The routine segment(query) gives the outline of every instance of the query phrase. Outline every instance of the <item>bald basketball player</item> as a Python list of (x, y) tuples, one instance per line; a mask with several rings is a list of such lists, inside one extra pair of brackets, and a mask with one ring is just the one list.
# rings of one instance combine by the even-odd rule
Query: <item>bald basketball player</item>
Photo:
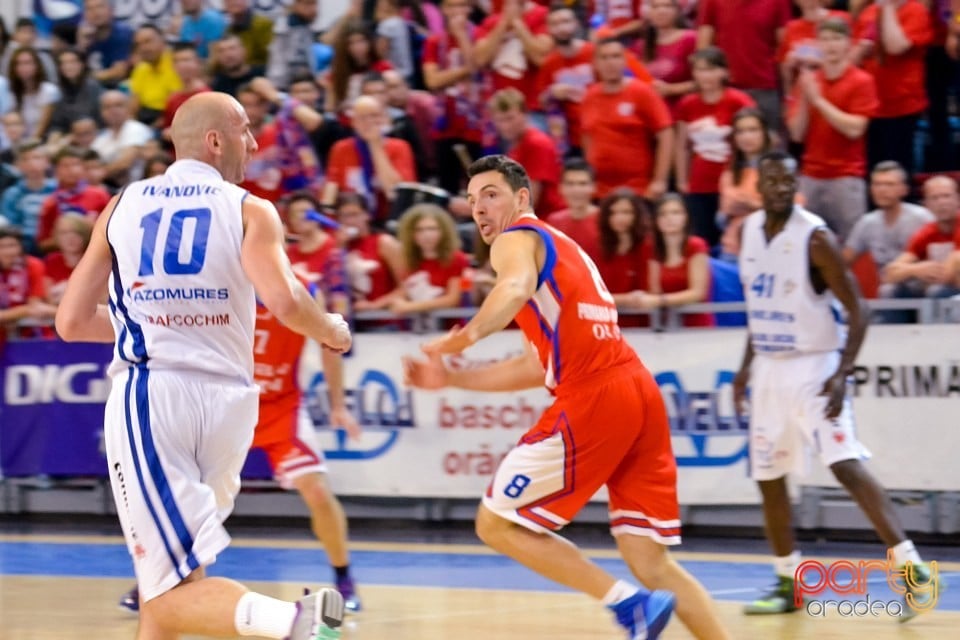
[[(245, 164), (256, 146), (246, 114), (238, 101), (223, 93), (203, 93), (188, 99), (176, 113), (171, 132), (178, 159), (163, 175), (133, 183), (111, 201), (98, 220), (89, 247), (70, 279), (55, 321), (63, 340), (115, 343), (115, 357), (108, 370), (113, 382), (105, 413), (105, 441), (114, 498), (141, 592), (139, 640), (168, 640), (185, 633), (217, 637), (252, 636), (312, 640), (338, 638), (344, 609), (343, 598), (334, 589), (323, 589), (294, 604), (254, 593), (232, 579), (205, 576), (205, 569), (231, 541), (222, 523), (232, 510), (242, 466), (257, 423), (259, 391), (252, 378), (256, 297), (285, 325), (339, 353), (349, 349), (352, 335), (341, 317), (323, 312), (294, 274), (284, 252), (283, 231), (274, 205), (234, 186), (244, 178)], [(96, 304), (106, 287), (110, 295), (109, 306)]]

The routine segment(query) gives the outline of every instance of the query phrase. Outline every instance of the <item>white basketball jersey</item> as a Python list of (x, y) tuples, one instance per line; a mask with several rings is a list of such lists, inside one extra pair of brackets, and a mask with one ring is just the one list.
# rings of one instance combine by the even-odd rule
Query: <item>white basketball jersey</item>
[(240, 254), (243, 232), (241, 205), (246, 191), (223, 180), (219, 173), (208, 165), (191, 159), (176, 161), (163, 175), (129, 184), (121, 196), (107, 226), (107, 237), (114, 260), (110, 284), (110, 307), (117, 338), (117, 349), (109, 371), (111, 375), (139, 363), (152, 369), (202, 373), (252, 385), (255, 293), (241, 266)]
[(845, 343), (846, 331), (840, 317), (840, 305), (829, 290), (820, 295), (814, 290), (810, 277), (809, 243), (812, 232), (827, 227), (823, 219), (796, 205), (783, 230), (768, 243), (763, 229), (766, 217), (765, 211), (761, 210), (750, 215), (744, 222), (739, 268), (748, 310), (748, 325), (754, 350), (757, 354), (777, 357), (805, 353), (828, 352), (841, 348)]

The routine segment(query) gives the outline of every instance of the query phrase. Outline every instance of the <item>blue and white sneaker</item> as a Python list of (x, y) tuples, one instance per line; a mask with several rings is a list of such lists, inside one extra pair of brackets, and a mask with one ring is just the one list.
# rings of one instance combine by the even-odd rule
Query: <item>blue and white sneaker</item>
[(615, 613), (618, 623), (628, 631), (628, 640), (656, 640), (667, 625), (675, 606), (675, 596), (667, 591), (658, 590), (653, 592), (639, 591), (632, 596), (609, 608)]
[(118, 607), (125, 611), (138, 615), (139, 609), (139, 594), (138, 587), (134, 586), (131, 590), (125, 593), (118, 602)]
[(351, 576), (344, 576), (346, 577), (336, 579), (336, 589), (342, 596), (344, 600), (344, 605), (346, 613), (358, 613), (362, 608), (361, 600), (356, 592), (356, 586)]

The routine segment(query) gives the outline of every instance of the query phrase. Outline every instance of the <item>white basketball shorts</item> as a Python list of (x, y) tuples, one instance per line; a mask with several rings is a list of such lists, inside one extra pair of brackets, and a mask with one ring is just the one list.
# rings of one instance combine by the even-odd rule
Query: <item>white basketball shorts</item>
[(756, 355), (751, 368), (750, 407), (750, 476), (756, 480), (772, 480), (790, 473), (805, 475), (809, 470), (809, 451), (814, 450), (824, 465), (828, 466), (844, 460), (870, 458), (870, 452), (857, 440), (852, 405), (849, 390), (839, 417), (832, 420), (824, 416), (828, 398), (821, 394), (824, 382), (836, 371), (841, 356), (836, 351), (779, 358)]
[(115, 503), (128, 548), (133, 560), (142, 602), (148, 601), (173, 588), (194, 570), (212, 564), (231, 539), (222, 524), (232, 510), (240, 484), (240, 472), (250, 446), (258, 413), (259, 388), (183, 373), (152, 371), (144, 366), (133, 366), (113, 379), (105, 415), (105, 445)]

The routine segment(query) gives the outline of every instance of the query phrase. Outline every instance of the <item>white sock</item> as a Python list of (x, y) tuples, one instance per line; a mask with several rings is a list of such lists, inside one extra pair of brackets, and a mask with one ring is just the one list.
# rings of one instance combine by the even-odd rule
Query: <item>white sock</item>
[(259, 636), (279, 640), (287, 637), (291, 630), (296, 613), (296, 604), (252, 592), (247, 592), (240, 598), (235, 611), (235, 625), (237, 632), (240, 636)]
[(796, 572), (801, 560), (801, 553), (795, 549), (789, 555), (780, 557), (774, 557), (773, 564), (774, 569), (777, 576), (786, 577), (794, 580)]
[(639, 588), (625, 581), (618, 580), (603, 598), (602, 603), (607, 606), (613, 606), (634, 595), (639, 592)]
[(903, 565), (908, 561), (914, 564), (920, 564), (922, 561), (920, 556), (911, 540), (904, 540), (892, 548), (894, 559), (898, 567)]

